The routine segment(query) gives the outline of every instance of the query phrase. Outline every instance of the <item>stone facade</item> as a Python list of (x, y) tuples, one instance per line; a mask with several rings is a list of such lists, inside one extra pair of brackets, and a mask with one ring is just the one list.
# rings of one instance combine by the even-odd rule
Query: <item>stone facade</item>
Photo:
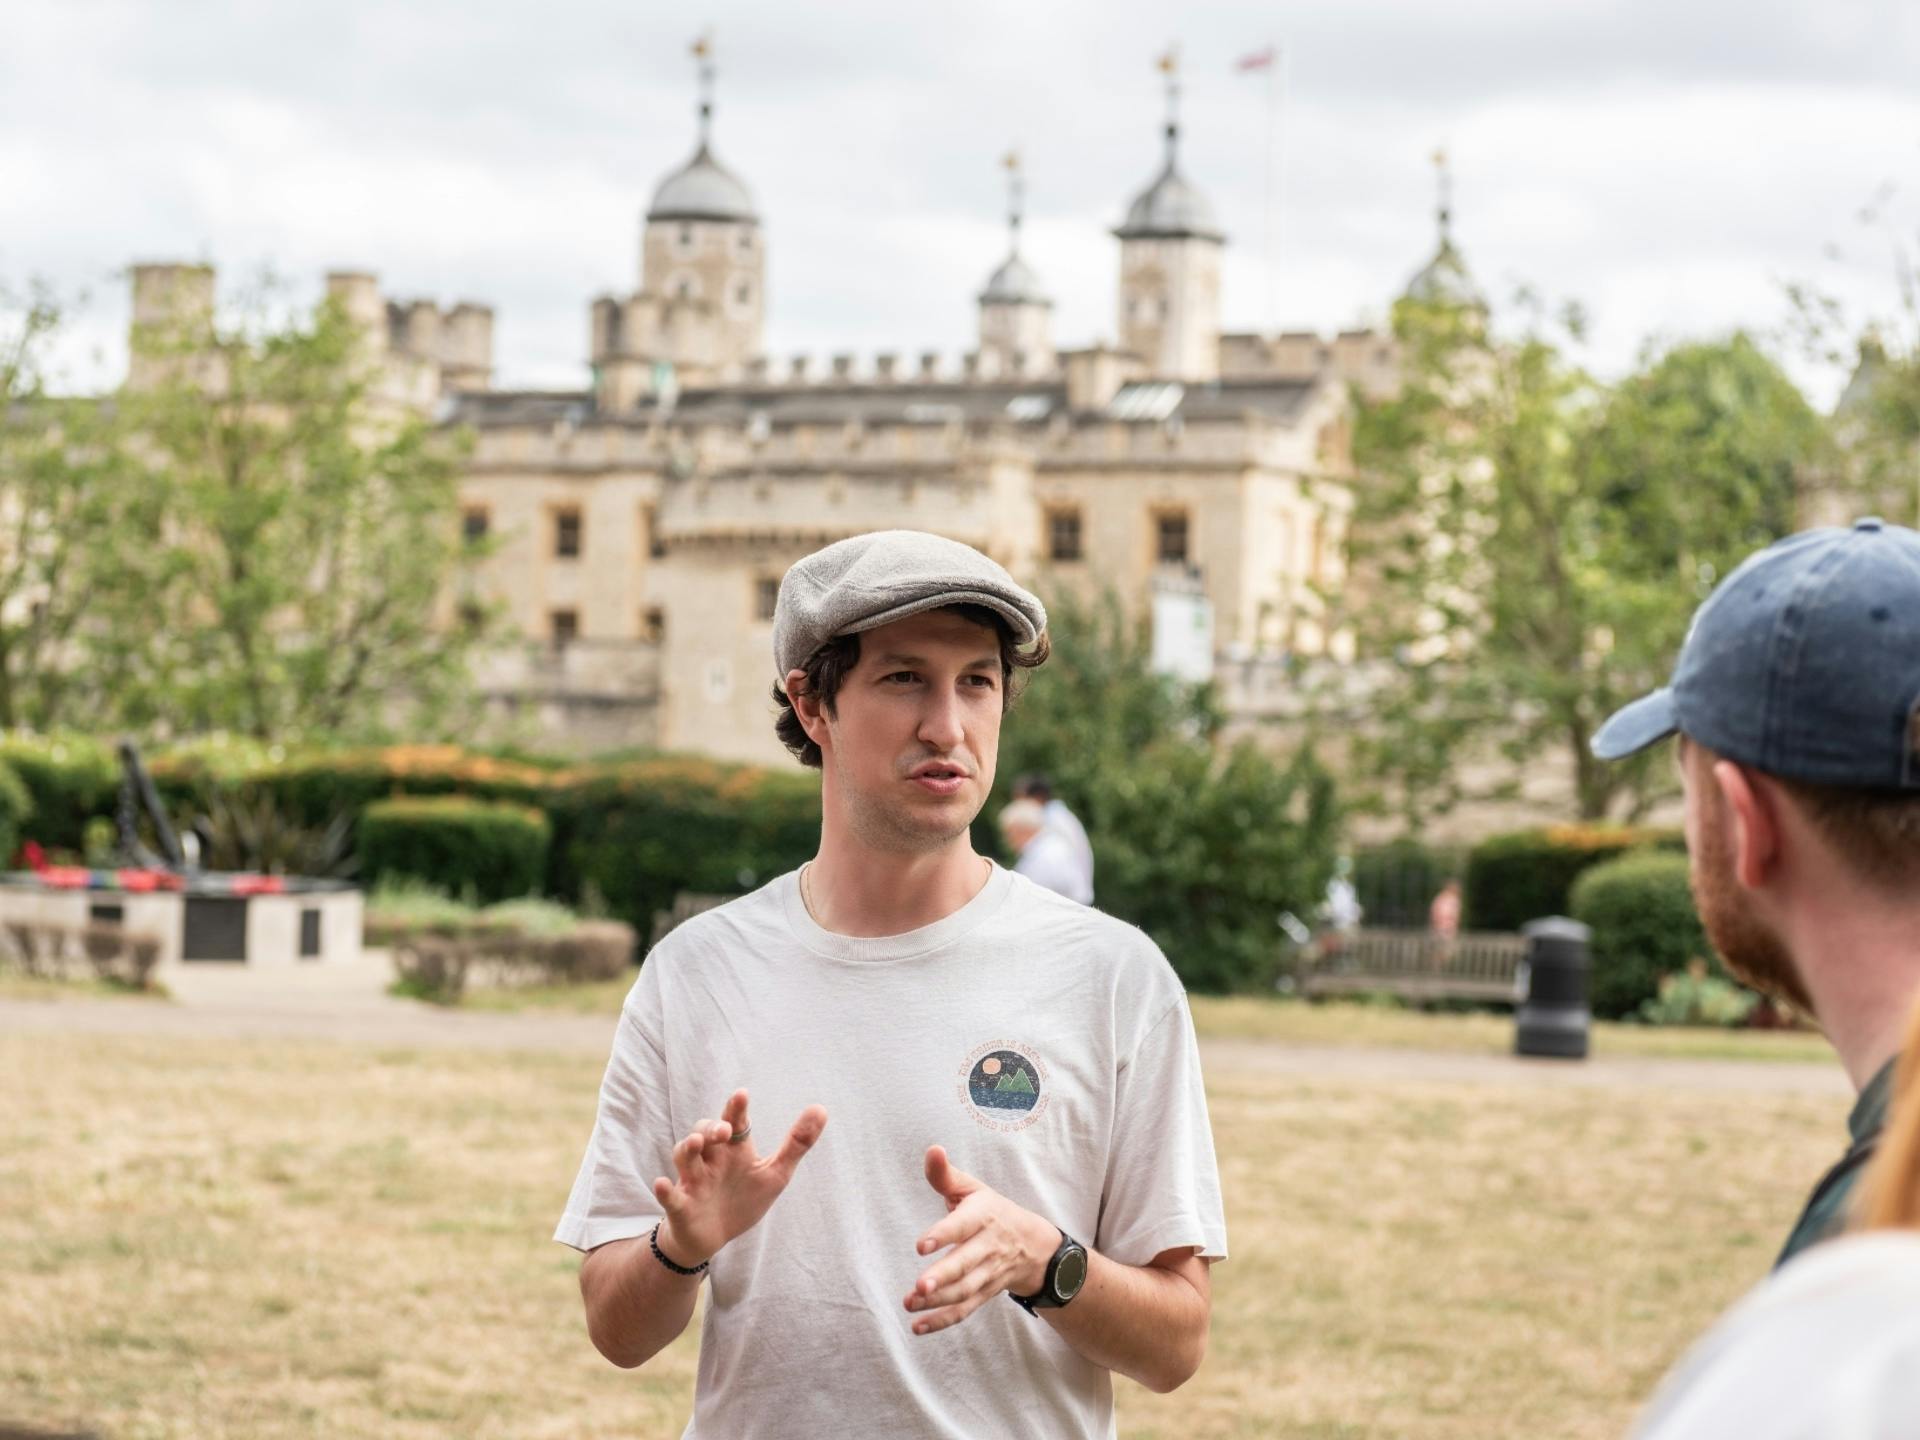
[[(577, 391), (523, 393), (490, 386), (492, 313), (481, 306), (387, 302), (370, 275), (331, 275), (328, 289), (366, 328), (387, 398), (469, 430), (474, 441), (461, 489), (465, 533), (490, 540), (475, 583), (516, 637), (480, 662), (485, 708), (474, 730), (582, 752), (643, 744), (760, 761), (784, 757), (772, 734), (771, 610), (785, 568), (812, 549), (859, 531), (900, 526), (936, 531), (977, 546), (1044, 593), (1074, 593), (1148, 623), (1156, 581), (1200, 586), (1213, 606), (1215, 652), (1236, 674), (1312, 656), (1344, 661), (1348, 643), (1323, 623), (1320, 593), (1343, 582), (1351, 494), (1351, 388), (1384, 394), (1395, 386), (1396, 354), (1382, 334), (1221, 334), (1219, 316), (1220, 232), (1204, 199), (1179, 171), (1171, 124), (1162, 167), (1118, 225), (1120, 345), (1056, 349), (1049, 296), (1020, 253), (1017, 175), (1010, 252), (979, 293), (979, 347), (953, 360), (933, 352), (775, 362), (763, 353), (767, 232), (745, 185), (714, 156), (705, 102), (696, 153), (659, 183), (643, 223), (638, 289), (589, 302), (591, 384)], [(136, 271), (136, 316), (211, 299), (212, 275), (189, 266)]]

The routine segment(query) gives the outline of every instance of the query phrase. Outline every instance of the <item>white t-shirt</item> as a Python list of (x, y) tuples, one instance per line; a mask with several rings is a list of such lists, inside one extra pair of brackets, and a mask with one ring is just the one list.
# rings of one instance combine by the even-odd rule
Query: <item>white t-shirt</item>
[(1848, 1236), (1812, 1247), (1789, 1262), (1725, 1315), (1665, 1380), (1635, 1433), (1637, 1440), (1911, 1440), (1920, 1434), (1920, 1233), (1885, 1231)]
[(1086, 880), (1082, 864), (1068, 836), (1053, 829), (1042, 829), (1034, 834), (1020, 854), (1014, 868), (1015, 872), (1050, 890), (1083, 904), (1091, 904), (1091, 889)]
[(935, 924), (891, 938), (851, 938), (822, 930), (805, 911), (794, 874), (681, 925), (650, 953), (622, 1012), (590, 1144), (555, 1239), (580, 1249), (647, 1233), (661, 1215), (649, 1185), (673, 1172), (671, 1147), (745, 1085), (757, 1146), (771, 1152), (809, 1102), (827, 1106), (826, 1132), (762, 1222), (713, 1257), (690, 1435), (709, 1440), (828, 1437), (1097, 1437), (1113, 1435), (1111, 1372), (1079, 1356), (1048, 1324), (1001, 1296), (945, 1332), (916, 1337), (903, 1301), (932, 1258), (916, 1254), (917, 1238), (946, 1212), (922, 1171), (926, 1147), (942, 1143), (955, 1165), (1117, 1262), (1138, 1266), (1173, 1248), (1221, 1259), (1227, 1250), (1218, 1178), (1195, 1041), (1183, 990), (1165, 959), (1144, 933), (996, 867), (975, 899)]

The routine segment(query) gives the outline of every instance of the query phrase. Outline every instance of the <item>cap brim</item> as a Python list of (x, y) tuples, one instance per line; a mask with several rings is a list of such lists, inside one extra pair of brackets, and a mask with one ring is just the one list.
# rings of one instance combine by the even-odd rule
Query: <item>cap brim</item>
[(1629, 704), (1614, 713), (1591, 739), (1590, 748), (1595, 757), (1605, 760), (1616, 760), (1625, 758), (1677, 733), (1680, 727), (1672, 687), (1665, 687)]

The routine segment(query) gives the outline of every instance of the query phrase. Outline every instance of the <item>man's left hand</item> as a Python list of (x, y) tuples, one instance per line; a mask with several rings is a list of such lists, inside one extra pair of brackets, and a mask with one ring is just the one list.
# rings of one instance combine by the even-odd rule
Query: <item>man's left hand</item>
[(929, 1334), (957, 1324), (1002, 1291), (1029, 1296), (1041, 1289), (1049, 1262), (1061, 1243), (1058, 1227), (1016, 1204), (952, 1165), (942, 1147), (933, 1145), (925, 1154), (927, 1183), (946, 1201), (949, 1213), (919, 1240), (917, 1252), (925, 1256), (950, 1246), (954, 1248), (923, 1272), (904, 1305), (919, 1316), (913, 1325), (914, 1334)]

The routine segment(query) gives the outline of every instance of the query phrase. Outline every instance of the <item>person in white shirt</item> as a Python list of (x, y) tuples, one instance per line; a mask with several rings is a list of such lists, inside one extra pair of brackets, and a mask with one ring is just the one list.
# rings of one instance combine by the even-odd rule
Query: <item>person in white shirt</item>
[(1084, 905), (1090, 903), (1092, 897), (1080, 862), (1069, 836), (1049, 826), (1045, 810), (1034, 800), (1015, 800), (1001, 811), (999, 823), (1007, 844), (1019, 856), (1013, 870), (1046, 888)]
[[(823, 782), (820, 850), (806, 866), (676, 929), (650, 952), (621, 1015), (591, 1138), (555, 1238), (587, 1253), (579, 1274), (590, 1339), (622, 1367), (644, 1365), (688, 1325), (702, 1281), (709, 1283), (689, 1436), (710, 1440), (799, 1440), (856, 1435), (1094, 1440), (1114, 1435), (1112, 1373), (1164, 1392), (1184, 1383), (1202, 1362), (1211, 1312), (1210, 1265), (1227, 1254), (1219, 1181), (1190, 1013), (1177, 976), (1146, 934), (996, 866), (972, 850), (968, 830), (990, 793), (1011, 681), (1046, 656), (1045, 609), (988, 557), (942, 537), (894, 531), (846, 539), (798, 562), (782, 580), (774, 627), (778, 735)], [(790, 1128), (757, 1135), (753, 1114)]]
[(1054, 795), (1051, 780), (1043, 774), (1030, 773), (1017, 778), (1013, 788), (1013, 799), (1032, 799), (1042, 806), (1048, 825), (1065, 836), (1070, 843), (1082, 873), (1079, 885), (1074, 893), (1083, 903), (1092, 905), (1094, 896), (1094, 852), (1086, 829), (1076, 814), (1060, 799)]

